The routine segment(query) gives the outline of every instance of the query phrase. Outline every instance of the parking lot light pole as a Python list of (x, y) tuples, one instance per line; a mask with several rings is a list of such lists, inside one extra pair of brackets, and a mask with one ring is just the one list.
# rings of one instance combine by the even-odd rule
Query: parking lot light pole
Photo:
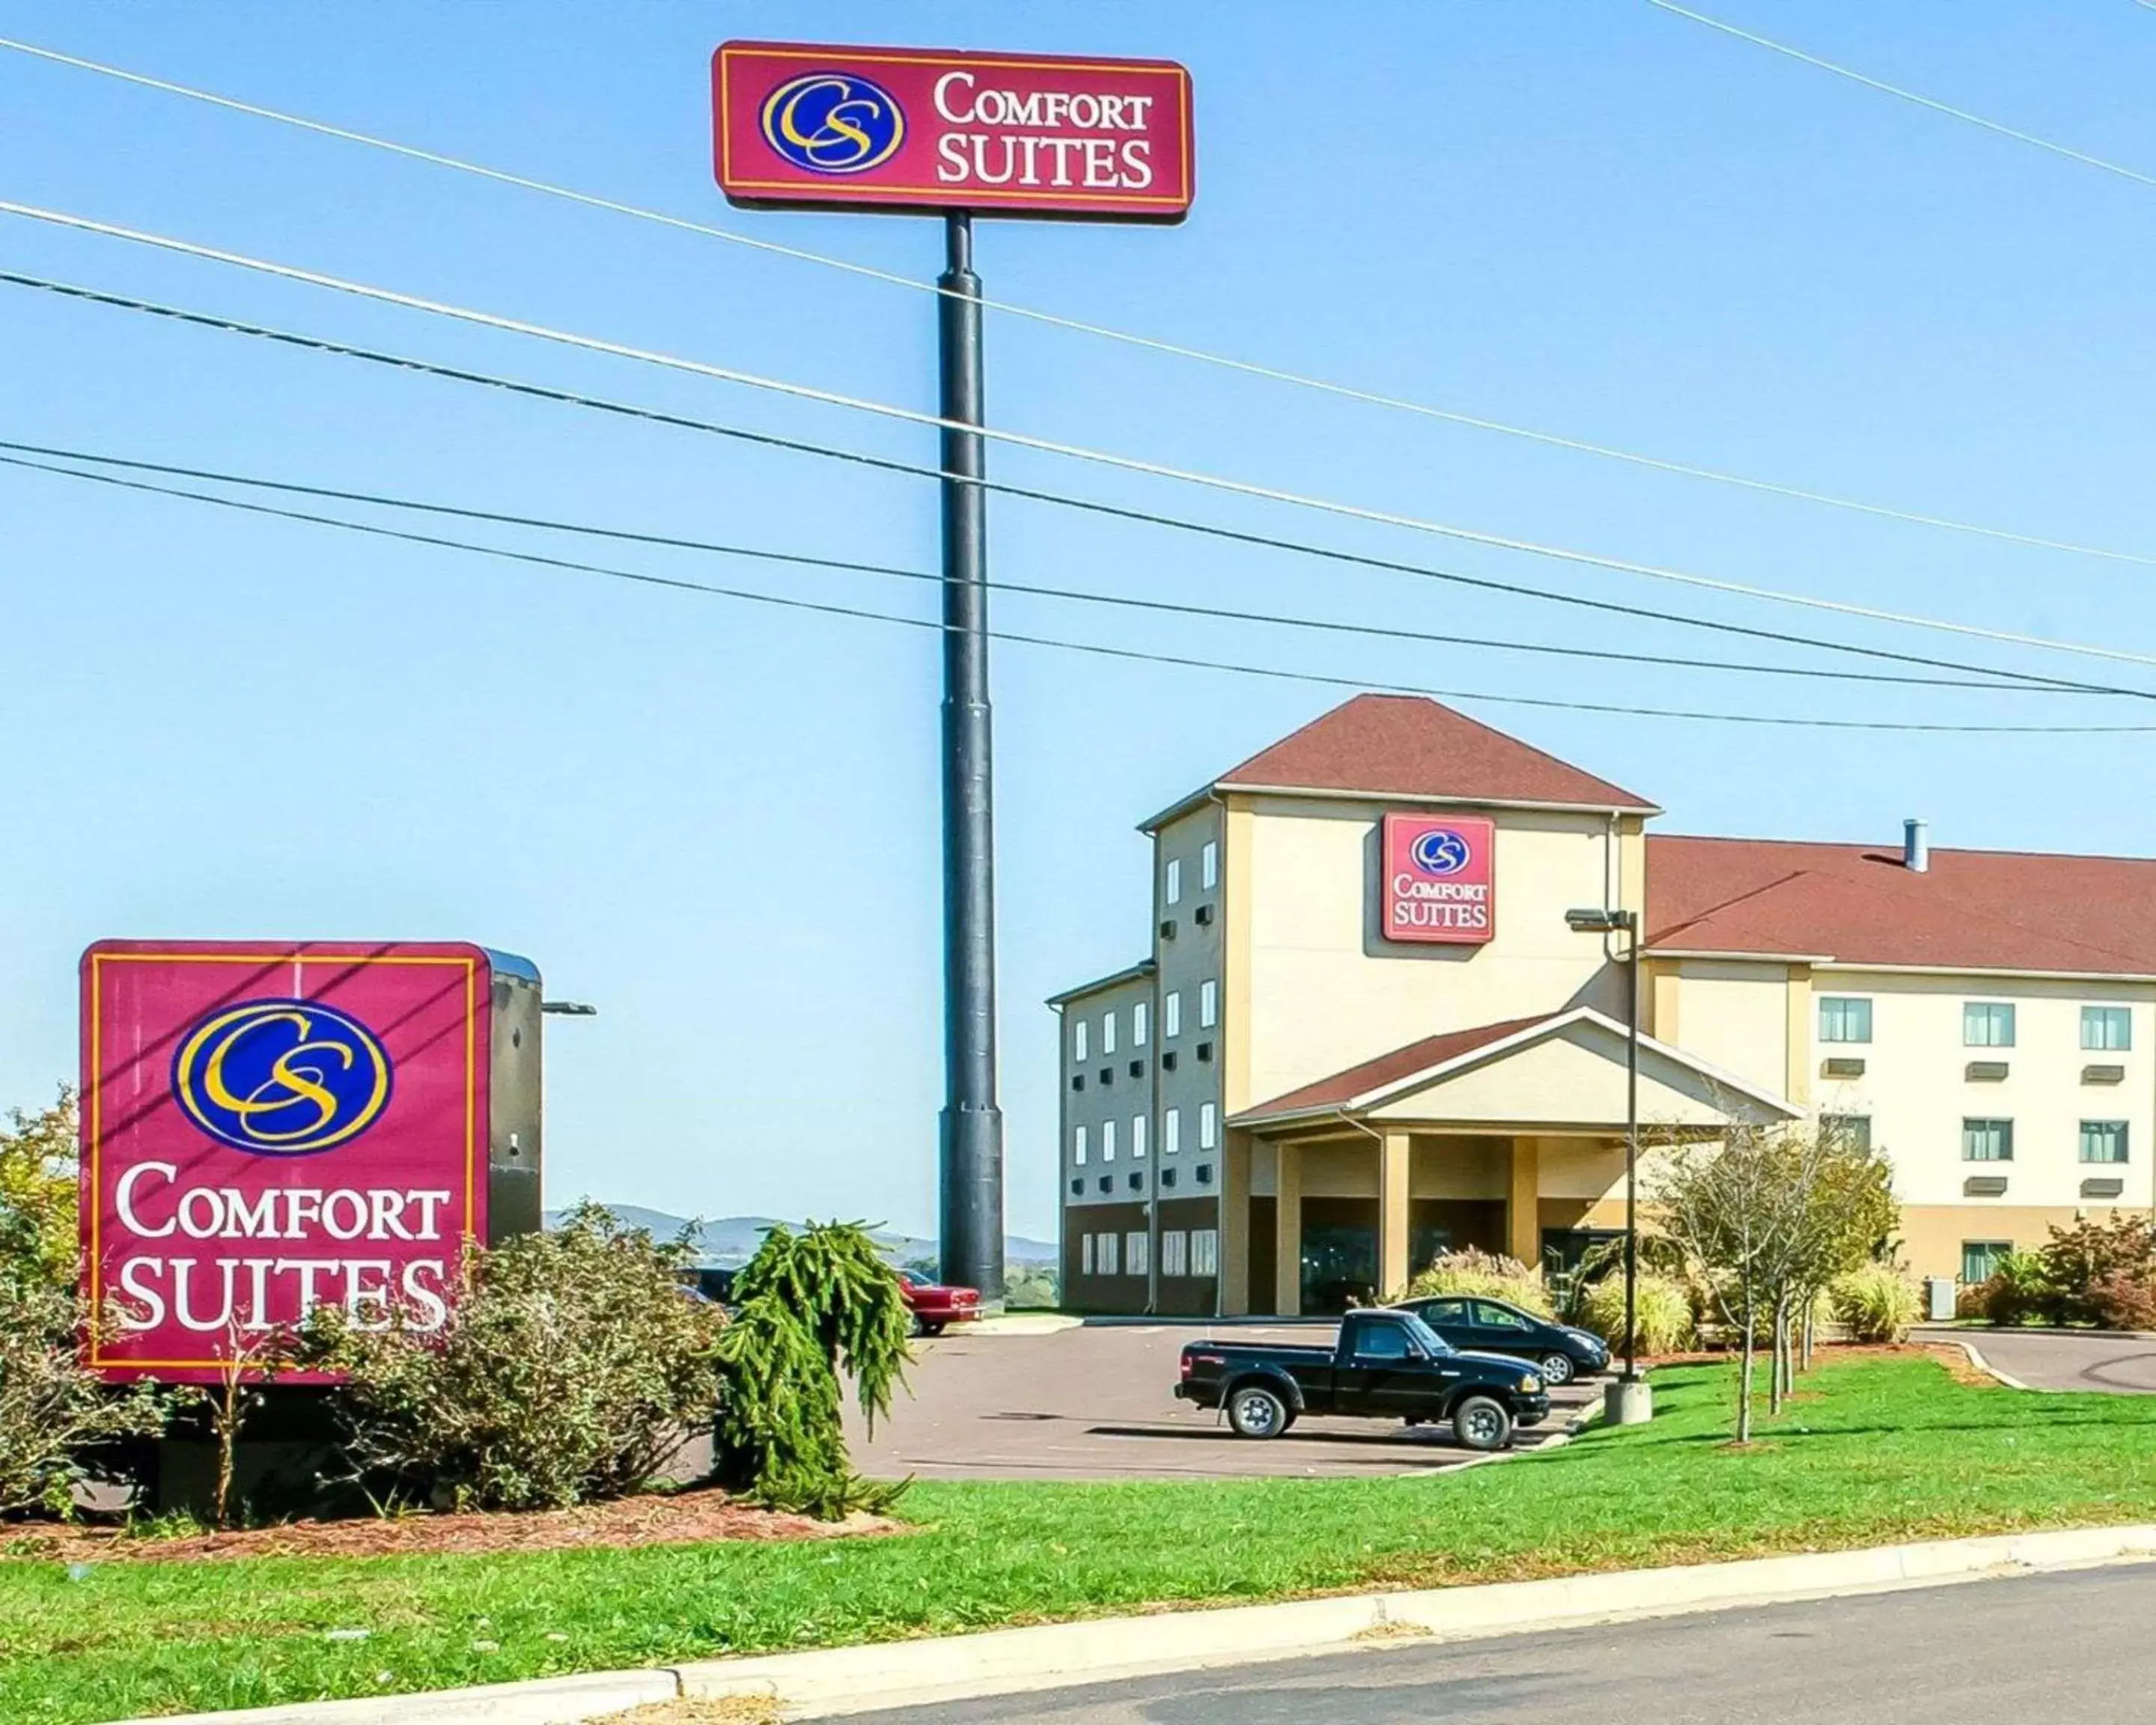
[(1609, 1387), (1606, 1396), (1607, 1417), (1612, 1425), (1644, 1424), (1651, 1418), (1651, 1391), (1637, 1370), (1636, 1326), (1638, 1260), (1636, 1200), (1639, 1127), (1638, 1088), (1640, 996), (1640, 926), (1638, 911), (1628, 909), (1592, 908), (1568, 910), (1564, 920), (1574, 932), (1607, 934), (1621, 932), (1625, 937), (1625, 960), (1627, 975), (1626, 1050), (1626, 1125), (1625, 1254), (1625, 1366), (1618, 1380)]

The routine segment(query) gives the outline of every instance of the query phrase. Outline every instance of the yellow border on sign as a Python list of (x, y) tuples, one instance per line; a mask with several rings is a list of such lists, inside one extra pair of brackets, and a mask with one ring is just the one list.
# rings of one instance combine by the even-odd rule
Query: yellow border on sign
[[(732, 91), (726, 71), (732, 56), (742, 55), (803, 62), (829, 60), (834, 50), (721, 45), (718, 131), (723, 188), (815, 193), (817, 200), (856, 201), (892, 201), (889, 194), (933, 193), (949, 197), (955, 189), (938, 185), (823, 186), (815, 182), (735, 179), (732, 158)], [(1137, 194), (1113, 200), (1113, 207), (1187, 209), (1194, 200), (1192, 169), (1194, 157), (1194, 122), (1188, 69), (1178, 64), (1142, 64), (1085, 58), (1046, 60), (967, 54), (963, 62), (984, 67), (1060, 71), (1095, 65), (1135, 76), (1173, 78), (1178, 85), (1183, 148), (1178, 197)], [(1105, 200), (1100, 193), (1004, 192), (977, 187), (970, 195), (1004, 200), (1101, 205)], [(932, 52), (909, 54), (889, 51), (855, 53), (844, 50), (846, 59), (872, 64), (945, 64), (955, 56)]]
[(117, 1370), (185, 1369), (221, 1370), (228, 1363), (225, 1359), (180, 1360), (107, 1358), (101, 1351), (103, 1291), (101, 1235), (103, 1187), (101, 1180), (103, 1063), (101, 1047), (102, 984), (100, 967), (106, 962), (202, 963), (323, 963), (422, 966), (461, 966), (465, 973), (465, 1245), (474, 1241), (471, 1224), (475, 1193), (476, 1112), (476, 960), (470, 956), (387, 955), (333, 950), (294, 952), (289, 947), (239, 952), (91, 952), (91, 1072), (95, 1076), (90, 1099), (90, 1258), (88, 1266), (91, 1307), (90, 1366)]

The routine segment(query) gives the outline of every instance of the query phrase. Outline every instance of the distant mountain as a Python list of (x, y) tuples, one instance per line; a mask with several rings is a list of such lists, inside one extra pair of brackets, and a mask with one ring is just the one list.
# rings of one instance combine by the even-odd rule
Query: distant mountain
[[(739, 1216), (706, 1221), (696, 1231), (692, 1240), (702, 1257), (722, 1265), (739, 1264), (753, 1254), (764, 1232), (782, 1218)], [(605, 1207), (624, 1225), (645, 1230), (656, 1240), (670, 1242), (690, 1226), (689, 1219), (634, 1205), (609, 1204)], [(871, 1235), (880, 1249), (898, 1263), (936, 1257), (935, 1240), (877, 1230)], [(1007, 1262), (1022, 1265), (1055, 1265), (1059, 1255), (1055, 1243), (1010, 1235), (1004, 1242)], [(549, 1229), (558, 1225), (565, 1212), (549, 1211), (543, 1219)]]

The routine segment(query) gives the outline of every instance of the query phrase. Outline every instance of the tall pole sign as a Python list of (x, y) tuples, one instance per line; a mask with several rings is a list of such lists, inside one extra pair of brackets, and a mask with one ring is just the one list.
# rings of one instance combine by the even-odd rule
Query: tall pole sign
[(1186, 216), (1195, 191), (1190, 77), (1174, 62), (736, 42), (714, 54), (715, 173), (729, 201), (744, 208), (840, 208), (943, 216), (947, 265), (938, 281), (944, 650), (942, 707), (946, 1096), (940, 1131), (940, 1274), (999, 1302), (1004, 1291), (1003, 1137), (996, 1085), (993, 788), (988, 673), (982, 291), (973, 263), (974, 215), (1173, 223)]

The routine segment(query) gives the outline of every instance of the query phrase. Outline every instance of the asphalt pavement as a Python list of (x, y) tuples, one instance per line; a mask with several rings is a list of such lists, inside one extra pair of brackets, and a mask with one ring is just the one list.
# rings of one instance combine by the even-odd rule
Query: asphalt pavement
[[(849, 1404), (849, 1442), (856, 1466), (871, 1477), (1086, 1479), (1383, 1476), (1438, 1471), (1478, 1459), (1454, 1444), (1449, 1428), (1407, 1428), (1394, 1421), (1306, 1417), (1277, 1440), (1256, 1441), (1235, 1438), (1215, 1414), (1174, 1398), (1183, 1344), (1216, 1332), (1205, 1322), (1115, 1323), (1071, 1327), (1052, 1333), (986, 1333), (959, 1328), (916, 1346), (917, 1360), (890, 1417), (870, 1436)], [(1517, 1434), (1517, 1448), (1534, 1449), (1562, 1431), (1568, 1418), (1601, 1398), (1601, 1378), (1553, 1391), (1552, 1413), (1543, 1425)], [(1238, 1339), (1330, 1343), (1330, 1327), (1238, 1327)]]
[(2156, 1340), (2148, 1337), (2070, 1331), (1998, 1330), (1928, 1326), (1916, 1332), (1920, 1340), (1968, 1342), (1995, 1368), (2033, 1389), (2066, 1391), (2099, 1391), (2118, 1394), (2156, 1394)]
[(1377, 1643), (1356, 1652), (860, 1715), (864, 1725), (1600, 1725), (1631, 1719), (1673, 1725), (1967, 1725), (1973, 1720), (2129, 1720), (2148, 1717), (2156, 1686), (2156, 1639), (2139, 1632), (2156, 1609), (2156, 1565), (2134, 1564), (1457, 1644)]

